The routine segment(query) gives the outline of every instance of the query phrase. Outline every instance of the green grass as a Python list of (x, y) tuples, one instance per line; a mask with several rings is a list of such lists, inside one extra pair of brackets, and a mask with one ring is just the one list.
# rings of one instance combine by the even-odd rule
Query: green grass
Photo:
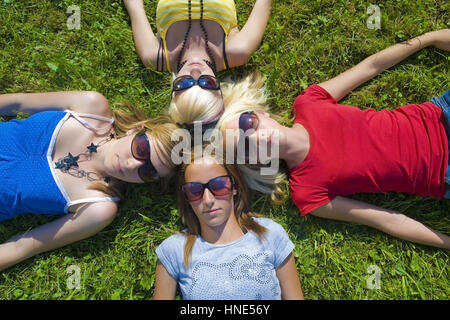
[[(167, 107), (170, 96), (170, 75), (144, 69), (135, 51), (129, 19), (121, 1), (62, 1), (36, 0), (24, 1), (0, 0), (0, 92), (39, 92), (59, 90), (96, 90), (106, 96), (111, 103), (128, 100), (144, 107), (150, 116), (158, 115)], [(309, 85), (323, 81), (347, 69), (371, 54), (394, 43), (430, 31), (450, 26), (449, 20), (450, 4), (446, 0), (423, 1), (384, 1), (380, 4), (382, 19), (380, 31), (366, 28), (368, 2), (357, 0), (348, 1), (316, 0), (274, 0), (273, 12), (262, 45), (246, 66), (228, 71), (222, 75), (240, 75), (257, 68), (267, 77), (271, 108), (287, 119), (290, 115), (292, 102), (298, 93)], [(369, 228), (352, 224), (322, 220), (312, 217), (301, 218), (295, 206), (290, 201), (284, 206), (272, 207), (265, 196), (253, 195), (254, 210), (283, 224), (296, 246), (294, 251), (304, 294), (307, 299), (447, 299), (450, 295), (449, 255), (446, 251), (405, 242)], [(174, 231), (182, 227), (178, 220), (174, 195), (159, 197), (150, 195), (143, 186), (136, 188), (120, 208), (120, 215), (111, 225), (94, 237), (49, 253), (41, 254), (0, 273), (0, 299), (150, 299), (153, 293), (156, 246)], [(417, 53), (402, 63), (380, 75), (346, 97), (343, 103), (356, 105), (362, 108), (391, 108), (408, 103), (425, 101), (449, 88), (450, 58), (449, 53), (429, 48)], [(450, 235), (450, 201), (418, 198), (401, 194), (390, 193), (372, 195), (360, 194), (353, 198), (402, 212), (438, 230)], [(0, 224), (0, 241), (56, 218), (42, 216), (24, 215)], [(66, 10), (72, 3), (81, 7), (81, 30), (68, 30)], [(373, 290), (367, 289), (367, 267), (377, 265), (381, 271), (381, 289)], [(67, 288), (67, 267), (77, 265), (81, 272), (81, 289), (73, 290)], [(236, 0), (240, 27), (244, 23), (255, 1)], [(146, 0), (147, 13), (154, 28), (155, 1)]]

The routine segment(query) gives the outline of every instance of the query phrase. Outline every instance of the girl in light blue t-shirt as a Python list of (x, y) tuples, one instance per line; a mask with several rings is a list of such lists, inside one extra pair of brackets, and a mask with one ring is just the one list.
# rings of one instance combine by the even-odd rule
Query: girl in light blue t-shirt
[(249, 299), (253, 300), (284, 299), (303, 299), (303, 296), (292, 251), (294, 247), (286, 232), (278, 223), (266, 218), (259, 218), (250, 213), (250, 208), (248, 188), (236, 165), (220, 165), (214, 157), (203, 157), (183, 166), (178, 174), (177, 190), (180, 215), (187, 227), (183, 232), (174, 235), (163, 241), (156, 250), (159, 260), (157, 266), (154, 299), (174, 299), (178, 284), (182, 293), (183, 299), (231, 299), (236, 300)]

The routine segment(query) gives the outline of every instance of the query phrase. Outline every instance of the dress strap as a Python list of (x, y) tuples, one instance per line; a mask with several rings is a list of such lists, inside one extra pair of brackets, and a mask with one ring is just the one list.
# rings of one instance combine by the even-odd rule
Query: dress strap
[(86, 198), (78, 200), (68, 202), (66, 205), (65, 210), (65, 212), (68, 212), (68, 208), (71, 206), (84, 203), (106, 202), (116, 202), (120, 201), (120, 198), (114, 197), (97, 197), (93, 198)]
[[(98, 131), (102, 130), (109, 129), (114, 122), (114, 118), (109, 118), (97, 115), (92, 114), (78, 113), (75, 112), (70, 110), (66, 110), (75, 118), (87, 128), (91, 130)], [(108, 125), (98, 128), (94, 127), (81, 117), (94, 119), (98, 120), (108, 122)]]
[(229, 65), (226, 52), (227, 35), (224, 30), (223, 35), (223, 52), (224, 66), (224, 70), (229, 69)]

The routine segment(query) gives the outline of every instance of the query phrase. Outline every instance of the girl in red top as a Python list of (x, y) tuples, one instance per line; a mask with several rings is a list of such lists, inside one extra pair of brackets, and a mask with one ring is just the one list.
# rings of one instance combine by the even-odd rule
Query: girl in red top
[[(402, 214), (344, 197), (358, 192), (380, 192), (397, 191), (423, 196), (445, 197), (450, 198), (449, 139), (450, 119), (450, 90), (441, 97), (419, 105), (413, 104), (400, 107), (394, 110), (362, 110), (352, 106), (342, 105), (336, 103), (355, 88), (424, 47), (431, 45), (450, 52), (450, 28), (428, 33), (403, 43), (392, 46), (375, 54), (338, 76), (318, 85), (312, 85), (301, 93), (294, 102), (295, 123), (291, 128), (282, 126), (268, 114), (263, 106), (254, 106), (236, 103), (227, 108), (218, 125), (225, 137), (225, 129), (242, 129), (249, 142), (275, 144), (278, 139), (279, 158), (285, 161), (289, 169), (290, 190), (293, 200), (303, 216), (310, 213), (318, 217), (353, 222), (370, 226), (397, 237), (418, 243), (450, 249), (450, 237), (433, 230)], [(262, 177), (259, 170), (245, 167), (244, 172), (251, 186), (262, 191), (261, 181), (270, 182), (271, 176)], [(246, 95), (250, 92), (262, 88), (247, 88)]]

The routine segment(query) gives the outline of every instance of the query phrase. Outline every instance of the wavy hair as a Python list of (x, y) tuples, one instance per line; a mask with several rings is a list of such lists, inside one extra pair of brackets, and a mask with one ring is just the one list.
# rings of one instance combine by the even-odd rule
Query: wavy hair
[[(170, 168), (175, 168), (175, 164), (171, 161), (171, 151), (177, 142), (171, 139), (172, 132), (179, 128), (168, 115), (164, 115), (149, 119), (144, 110), (127, 102), (120, 104), (121, 109), (111, 110), (114, 120), (113, 128), (117, 138), (125, 136), (127, 131), (140, 126), (144, 127), (150, 131), (153, 138), (156, 143), (154, 143), (156, 153), (164, 164)], [(127, 195), (130, 189), (130, 183), (125, 182), (117, 179), (111, 179), (110, 183), (100, 182), (94, 182), (88, 188), (100, 191), (114, 197), (122, 199)], [(167, 191), (169, 183), (169, 178), (162, 178), (156, 182), (147, 184), (152, 192)]]
[[(258, 215), (250, 211), (250, 194), (245, 180), (237, 166), (232, 164), (226, 164), (222, 155), (213, 152), (216, 160), (221, 160), (221, 165), (232, 178), (233, 184), (233, 188), (238, 191), (234, 198), (234, 213), (240, 227), (244, 229), (255, 233), (260, 238), (262, 238), (267, 229), (256, 222), (252, 217), (257, 217)], [(188, 228), (183, 232), (186, 236), (186, 241), (184, 249), (184, 266), (188, 268), (193, 246), (197, 238), (201, 233), (201, 228), (200, 223), (190, 204), (185, 197), (181, 187), (185, 182), (185, 173), (190, 164), (182, 164), (179, 168), (177, 174), (176, 189), (179, 214), (183, 222)], [(191, 153), (191, 165), (195, 159), (194, 150)], [(203, 148), (207, 147), (204, 144)]]
[[(218, 121), (216, 127), (224, 136), (225, 123), (245, 112), (254, 111), (260, 111), (269, 113), (276, 120), (280, 121), (280, 117), (270, 113), (267, 104), (268, 91), (264, 84), (264, 77), (258, 72), (253, 72), (238, 81), (227, 81), (223, 87), (223, 93), (225, 104), (225, 111)], [(287, 199), (287, 195), (282, 187), (282, 183), (286, 180), (287, 176), (284, 170), (271, 175), (261, 175), (260, 169), (244, 165), (239, 165), (239, 168), (242, 172), (250, 188), (265, 194), (270, 194), (272, 203), (277, 204), (281, 204)]]

